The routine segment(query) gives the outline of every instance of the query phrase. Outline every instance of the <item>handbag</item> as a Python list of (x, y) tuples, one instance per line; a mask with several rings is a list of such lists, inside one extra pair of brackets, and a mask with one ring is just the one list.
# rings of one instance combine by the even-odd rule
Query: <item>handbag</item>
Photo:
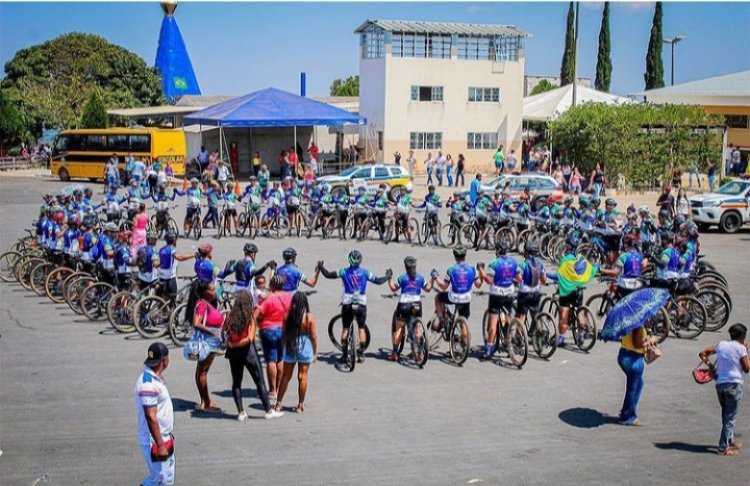
[[(208, 344), (206, 343), (202, 332), (195, 331), (193, 335), (183, 348), (183, 357), (187, 360), (201, 362), (209, 357), (210, 351)], [(208, 312), (205, 313), (203, 320), (203, 326), (205, 326)]]
[(657, 360), (658, 358), (662, 356), (662, 351), (657, 345), (647, 346), (644, 356), (645, 364), (650, 364)]
[(697, 367), (692, 370), (692, 374), (694, 379), (696, 383), (701, 384), (705, 384), (709, 383), (714, 380), (716, 375), (715, 368), (713, 363), (708, 362), (706, 367), (702, 367), (703, 363), (702, 361)]

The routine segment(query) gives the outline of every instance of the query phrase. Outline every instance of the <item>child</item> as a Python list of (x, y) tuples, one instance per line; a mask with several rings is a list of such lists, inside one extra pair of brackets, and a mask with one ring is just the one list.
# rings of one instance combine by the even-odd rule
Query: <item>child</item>
[(304, 178), (304, 188), (306, 194), (310, 194), (315, 177), (312, 166), (308, 166), (305, 171)]

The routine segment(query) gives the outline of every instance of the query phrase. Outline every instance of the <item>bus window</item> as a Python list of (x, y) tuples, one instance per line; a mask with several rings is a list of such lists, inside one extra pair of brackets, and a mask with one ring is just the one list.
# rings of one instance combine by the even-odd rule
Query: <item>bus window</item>
[(147, 134), (141, 135), (130, 135), (130, 151), (135, 152), (151, 152), (151, 135)]
[(106, 142), (106, 136), (102, 135), (88, 135), (84, 136), (83, 149), (90, 151), (107, 151)]
[(126, 152), (129, 150), (128, 143), (128, 135), (107, 135), (107, 145), (108, 151), (117, 152)]
[(54, 154), (63, 153), (69, 151), (70, 139), (72, 137), (64, 136), (59, 136), (56, 141), (53, 152)]

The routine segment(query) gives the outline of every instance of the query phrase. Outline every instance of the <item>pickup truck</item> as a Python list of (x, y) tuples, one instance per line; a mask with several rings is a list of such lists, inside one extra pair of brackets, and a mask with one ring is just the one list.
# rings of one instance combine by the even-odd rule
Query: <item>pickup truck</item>
[(721, 231), (728, 233), (735, 233), (744, 225), (750, 223), (750, 180), (732, 179), (714, 192), (695, 196), (690, 199), (692, 218), (702, 232), (713, 225), (717, 225)]

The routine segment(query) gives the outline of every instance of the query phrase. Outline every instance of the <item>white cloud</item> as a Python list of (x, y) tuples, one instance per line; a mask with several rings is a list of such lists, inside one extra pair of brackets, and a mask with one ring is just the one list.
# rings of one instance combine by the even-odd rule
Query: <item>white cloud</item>
[(472, 4), (466, 7), (466, 13), (471, 14), (475, 14), (484, 11), (488, 10), (488, 7), (486, 6), (476, 4)]
[(647, 1), (639, 2), (631, 1), (626, 2), (621, 2), (616, 4), (622, 6), (624, 10), (629, 11), (644, 11), (653, 10), (655, 7), (655, 2)]

